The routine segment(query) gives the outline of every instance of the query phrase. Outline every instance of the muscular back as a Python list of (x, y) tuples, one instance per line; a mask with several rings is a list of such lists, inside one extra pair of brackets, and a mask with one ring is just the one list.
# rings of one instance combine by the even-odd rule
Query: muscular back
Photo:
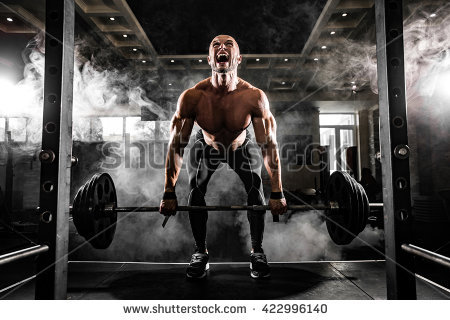
[(180, 97), (179, 108), (181, 118), (187, 117), (195, 121), (203, 131), (206, 142), (218, 150), (222, 146), (236, 148), (243, 143), (245, 136), (245, 130), (250, 124), (253, 117), (262, 117), (262, 92), (240, 78), (236, 89), (230, 92), (218, 90), (212, 86), (209, 78), (202, 81), (192, 88), (188, 90)]

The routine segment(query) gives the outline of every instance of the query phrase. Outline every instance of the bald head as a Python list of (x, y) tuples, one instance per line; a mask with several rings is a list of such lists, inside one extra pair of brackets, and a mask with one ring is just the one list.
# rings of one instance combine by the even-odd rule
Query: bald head
[(226, 73), (230, 71), (236, 70), (238, 65), (241, 63), (242, 59), (239, 47), (236, 41), (232, 36), (226, 35), (219, 35), (214, 37), (210, 44), (209, 51), (208, 61), (213, 71), (220, 73)]
[(240, 52), (239, 46), (237, 42), (232, 36), (226, 35), (217, 35), (216, 38), (215, 36), (211, 42), (210, 47), (211, 48), (215, 42), (224, 42), (228, 40), (229, 41), (233, 42), (238, 51), (239, 54)]

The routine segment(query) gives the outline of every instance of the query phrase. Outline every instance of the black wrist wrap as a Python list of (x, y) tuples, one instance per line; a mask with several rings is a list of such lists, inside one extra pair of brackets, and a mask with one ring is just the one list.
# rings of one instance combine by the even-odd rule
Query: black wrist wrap
[(272, 199), (276, 200), (284, 198), (284, 196), (283, 192), (271, 192), (270, 199)]
[(176, 194), (175, 192), (164, 192), (163, 196), (163, 200), (176, 199), (177, 199)]

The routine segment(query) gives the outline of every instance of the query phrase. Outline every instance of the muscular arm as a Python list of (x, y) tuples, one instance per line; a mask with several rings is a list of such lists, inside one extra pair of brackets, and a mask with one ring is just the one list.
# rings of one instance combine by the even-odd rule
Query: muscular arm
[(175, 187), (180, 171), (182, 165), (183, 151), (188, 142), (193, 126), (195, 116), (193, 112), (193, 109), (195, 101), (195, 93), (190, 89), (184, 92), (183, 92), (178, 101), (177, 109), (171, 121), (171, 133), (168, 147), (168, 151), (165, 164), (165, 192), (175, 191)]
[(282, 191), (281, 172), (281, 168), (276, 136), (276, 121), (269, 109), (269, 103), (265, 94), (259, 90), (258, 93), (259, 96), (258, 101), (258, 105), (252, 117), (253, 126), (257, 143), (261, 147), (264, 163), (271, 180), (271, 192), (278, 192)]

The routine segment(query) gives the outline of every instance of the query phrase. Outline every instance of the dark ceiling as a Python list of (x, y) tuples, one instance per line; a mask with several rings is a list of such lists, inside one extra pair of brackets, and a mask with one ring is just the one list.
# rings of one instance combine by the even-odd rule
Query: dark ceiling
[(312, 30), (327, 0), (230, 0), (226, 1), (208, 0), (126, 0), (158, 53), (163, 55), (168, 54), (205, 54), (213, 37), (218, 34), (228, 34), (233, 36), (237, 41), (243, 54), (251, 53), (255, 54), (300, 53)]

